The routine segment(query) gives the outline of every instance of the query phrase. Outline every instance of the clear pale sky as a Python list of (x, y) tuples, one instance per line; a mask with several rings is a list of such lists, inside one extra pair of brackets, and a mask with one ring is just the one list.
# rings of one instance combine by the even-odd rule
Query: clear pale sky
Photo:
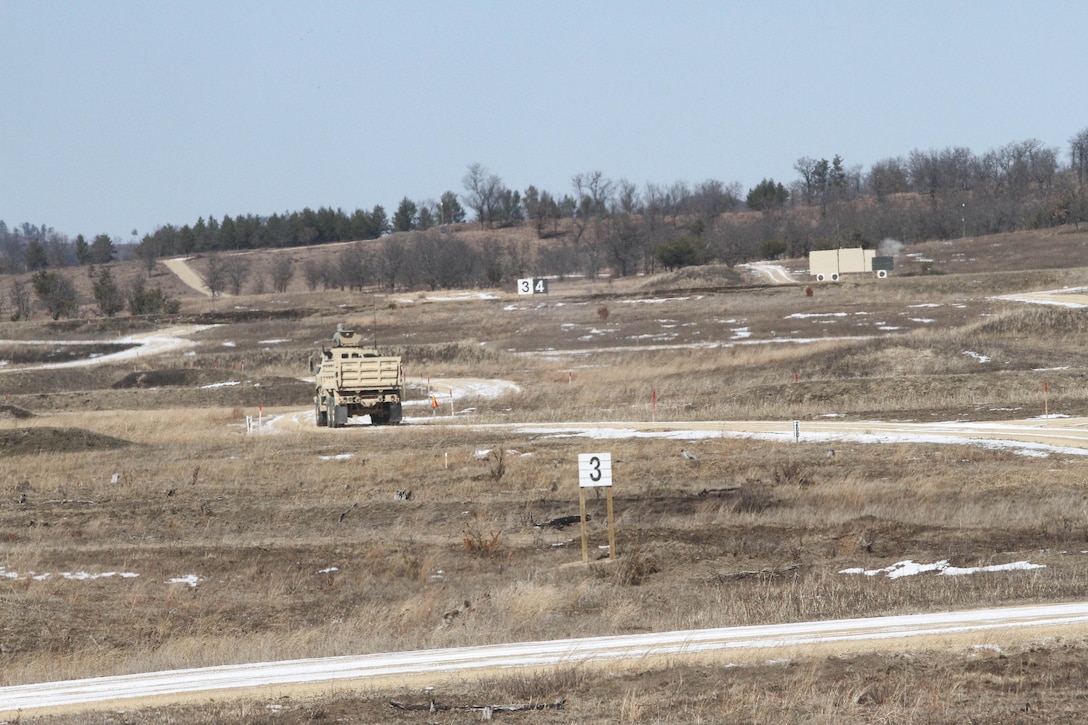
[(790, 184), (797, 158), (842, 156), (848, 168), (919, 150), (967, 145), (975, 154), (1032, 137), (1057, 148), (1068, 164), (1068, 139), (1088, 126), (1086, 96), (1088, 2), (914, 1), (905, 2), (639, 1), (455, 2), (209, 2), (0, 0), (0, 218), (9, 224), (46, 224), (67, 235), (108, 233), (125, 242), (165, 224), (194, 223), (198, 217), (283, 212), (326, 206), (351, 210), (382, 204), (391, 215), (401, 198), (436, 199), (447, 189), (460, 194), (466, 168), (477, 161), (515, 190), (532, 184), (555, 194), (569, 193), (573, 174), (594, 171), (638, 184), (716, 179), (749, 189), (766, 176)]

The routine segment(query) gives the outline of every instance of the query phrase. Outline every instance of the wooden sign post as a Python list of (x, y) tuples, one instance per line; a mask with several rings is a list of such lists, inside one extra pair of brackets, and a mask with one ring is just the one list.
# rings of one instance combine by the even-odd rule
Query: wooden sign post
[(616, 559), (616, 554), (613, 505), (611, 453), (588, 453), (579, 455), (579, 487), (583, 561), (588, 563), (588, 534), (586, 520), (586, 488), (606, 487), (607, 496), (607, 519), (609, 542), (609, 559)]

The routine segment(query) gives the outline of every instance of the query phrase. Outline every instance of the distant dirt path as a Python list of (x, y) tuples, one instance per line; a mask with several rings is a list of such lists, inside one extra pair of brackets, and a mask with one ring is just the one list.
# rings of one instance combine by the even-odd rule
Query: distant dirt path
[(759, 276), (769, 278), (772, 283), (779, 284), (790, 284), (798, 282), (785, 268), (778, 264), (760, 263), (750, 263), (738, 266), (746, 268)]
[(1000, 296), (996, 298), (1000, 300), (1049, 305), (1073, 308), (1081, 308), (1088, 307), (1088, 288), (1069, 288), (1063, 289), (1041, 291), (1037, 292), (1017, 293)]
[(212, 296), (211, 290), (207, 287), (202, 279), (187, 263), (187, 258), (162, 259), (163, 264), (183, 282), (196, 291), (207, 296)]
[(904, 442), (973, 445), (1029, 452), (1058, 452), (1073, 455), (1088, 455), (1088, 418), (1056, 417), (1006, 421), (915, 423), (899, 422), (827, 420), (798, 422), (796, 430), (791, 421), (730, 421), (604, 422), (513, 424), (498, 424), (486, 427), (512, 429), (523, 433), (585, 436), (591, 438), (612, 438), (665, 437), (683, 440), (732, 436), (784, 441), (797, 441), (811, 443), (857, 442), (874, 444)]
[[(427, 400), (412, 401), (406, 405), (422, 408), (420, 413), (404, 420), (407, 425), (451, 425), (483, 430), (504, 430), (523, 434), (604, 439), (649, 437), (694, 440), (728, 437), (754, 438), (778, 441), (832, 444), (850, 442), (867, 444), (920, 443), (971, 445), (1012, 450), (1031, 455), (1059, 454), (1088, 456), (1088, 418), (1044, 417), (1020, 420), (969, 422), (952, 421), (932, 423), (830, 420), (798, 421), (795, 429), (793, 421), (635, 421), (542, 423), (479, 423), (459, 416), (466, 411), (454, 406), (449, 396), (452, 389), (454, 400), (475, 395), (490, 397), (520, 391), (515, 384), (497, 380), (466, 379), (436, 379), (431, 388), (440, 407), (432, 413)], [(303, 409), (295, 412), (271, 416), (263, 426), (270, 430), (310, 428), (314, 425), (313, 410)], [(361, 426), (368, 423), (353, 420), (350, 425)]]
[[(126, 336), (112, 341), (118, 344), (133, 346), (128, 349), (115, 353), (58, 363), (37, 363), (28, 365), (0, 366), (0, 373), (14, 371), (55, 369), (92, 366), (163, 354), (180, 349), (193, 347), (196, 343), (190, 338), (195, 334), (214, 325), (180, 325), (154, 331)], [(49, 345), (79, 344), (79, 341), (50, 340), (41, 341), (25, 340), (20, 343), (30, 345), (36, 344)]]

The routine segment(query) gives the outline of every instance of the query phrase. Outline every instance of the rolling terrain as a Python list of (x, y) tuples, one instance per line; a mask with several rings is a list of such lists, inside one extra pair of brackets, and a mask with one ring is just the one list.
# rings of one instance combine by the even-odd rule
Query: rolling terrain
[[(819, 287), (805, 280), (803, 259), (752, 270), (700, 267), (650, 277), (552, 280), (548, 296), (517, 296), (511, 284), (488, 290), (413, 292), (304, 291), (211, 299), (179, 282), (180, 314), (167, 319), (99, 318), (0, 324), (1, 457), (0, 550), (0, 689), (69, 679), (263, 662), (741, 627), (760, 627), (1020, 606), (1079, 604), (1088, 574), (1084, 431), (1088, 408), (1083, 269), (1075, 262), (1086, 235), (1069, 229), (1029, 240), (1005, 236), (908, 248), (889, 279), (859, 277)], [(1075, 721), (1075, 675), (1087, 647), (1079, 620), (1055, 629), (1024, 628), (923, 638), (908, 646), (895, 639), (739, 658), (725, 652), (617, 667), (543, 662), (530, 671), (394, 680), (361, 687), (276, 687), (172, 704), (164, 697), (126, 714), (142, 722), (466, 721), (480, 713), (445, 709), (437, 715), (394, 710), (388, 701), (558, 702), (564, 707), (515, 716), (534, 721), (960, 722), (972, 712), (993, 722)], [(312, 427), (310, 360), (343, 321), (405, 358), (411, 402), (402, 427)], [(577, 529), (541, 525), (578, 511), (577, 453), (610, 449), (616, 462), (617, 559), (581, 564)], [(110, 714), (68, 711), (24, 713), (20, 721), (83, 722)], [(589, 499), (592, 546), (605, 542), (603, 498)]]

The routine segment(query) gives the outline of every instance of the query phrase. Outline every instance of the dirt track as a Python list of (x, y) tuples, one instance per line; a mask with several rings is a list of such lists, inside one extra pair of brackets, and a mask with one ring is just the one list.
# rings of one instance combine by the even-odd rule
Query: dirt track
[(163, 259), (162, 263), (182, 281), (197, 292), (210, 297), (212, 293), (203, 280), (187, 263), (185, 258)]
[(1088, 295), (1085, 288), (1050, 290), (1030, 293), (1020, 293), (1002, 296), (998, 299), (1017, 302), (1024, 302), (1038, 304), (1046, 304), (1065, 307), (1078, 308), (1088, 307)]
[(749, 263), (746, 267), (753, 272), (762, 278), (768, 279), (775, 284), (792, 284), (798, 282), (782, 265), (762, 263)]
[[(1029, 450), (1035, 446), (1061, 450), (1067, 453), (1088, 454), (1088, 418), (1042, 418), (1007, 422), (937, 423), (915, 423), (868, 421), (806, 421), (798, 425), (799, 442), (852, 440), (867, 443), (881, 443), (906, 441), (944, 443), (975, 443), (988, 446)], [(755, 421), (692, 421), (659, 423), (637, 422), (509, 425), (521, 431), (579, 432), (588, 437), (636, 437), (647, 434), (682, 439), (736, 435), (740, 437), (756, 437), (780, 440), (794, 440), (793, 422)]]
[[(407, 423), (418, 425), (461, 425), (484, 430), (503, 429), (525, 433), (603, 438), (625, 438), (656, 437), (683, 440), (726, 437), (743, 437), (807, 443), (852, 441), (863, 443), (923, 442), (946, 444), (971, 444), (1028, 452), (1040, 450), (1088, 456), (1088, 418), (1043, 418), (994, 422), (957, 422), (923, 423), (830, 420), (798, 422), (796, 432), (792, 421), (750, 421), (588, 422), (478, 425), (466, 420), (451, 418), (447, 392), (440, 397), (440, 409), (430, 416), (427, 410), (405, 419)], [(454, 390), (456, 399), (479, 390), (484, 385), (501, 392), (515, 387), (504, 388), (501, 381), (485, 381), (470, 379), (443, 379), (434, 389)], [(268, 426), (275, 429), (313, 426), (312, 410), (301, 410), (269, 421)], [(352, 425), (366, 425), (353, 420)]]
[(825, 650), (831, 644), (837, 652), (864, 643), (870, 649), (880, 649), (882, 641), (894, 641), (897, 648), (917, 637), (940, 642), (988, 642), (997, 633), (1012, 630), (1029, 630), (1034, 637), (1088, 624), (1088, 602), (913, 615), (714, 629), (465, 647), (448, 649), (251, 664), (98, 678), (0, 688), (0, 715), (17, 715), (22, 711), (43, 710), (77, 712), (90, 707), (131, 707), (142, 702), (163, 703), (189, 694), (271, 688), (278, 694), (292, 691), (293, 686), (347, 681), (371, 684), (424, 676), (429, 684), (484, 670), (536, 669), (576, 663), (610, 663), (614, 667), (633, 660), (644, 666), (652, 658), (668, 657), (670, 662), (695, 657), (744, 661), (795, 655), (807, 649)]

